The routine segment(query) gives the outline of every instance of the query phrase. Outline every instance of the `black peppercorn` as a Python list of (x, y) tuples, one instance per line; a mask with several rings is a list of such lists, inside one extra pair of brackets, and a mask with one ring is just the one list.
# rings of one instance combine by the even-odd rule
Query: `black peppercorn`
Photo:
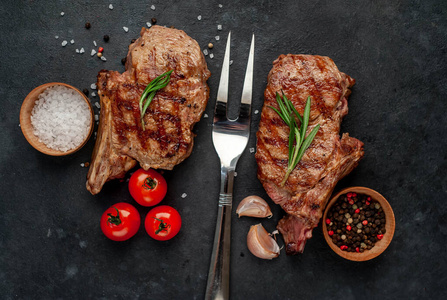
[(108, 35), (104, 35), (103, 40), (106, 42), (108, 42), (110, 38)]
[(153, 18), (152, 17), (151, 22), (153, 25), (157, 23), (157, 19), (155, 18)]
[(85, 28), (88, 29), (90, 29), (91, 25), (89, 22), (86, 22), (85, 24)]
[(127, 60), (126, 56), (125, 58), (123, 58), (122, 57), (121, 62), (124, 66)]
[(89, 94), (89, 93), (88, 89), (84, 88), (83, 91), (83, 92), (87, 97)]

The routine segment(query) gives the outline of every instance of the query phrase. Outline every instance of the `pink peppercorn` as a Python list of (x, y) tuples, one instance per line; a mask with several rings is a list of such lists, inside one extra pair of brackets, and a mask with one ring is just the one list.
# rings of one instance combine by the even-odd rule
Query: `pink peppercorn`
[(328, 232), (329, 236), (332, 236), (334, 233), (335, 232), (331, 230), (329, 231)]
[(354, 205), (355, 201), (354, 203), (354, 200), (350, 199), (352, 200), (349, 200), (349, 204), (352, 205)]
[(360, 213), (360, 209), (357, 208), (355, 211), (356, 214)]
[(347, 197), (350, 198), (352, 197), (352, 193), (347, 193)]
[(331, 222), (331, 221), (328, 217), (326, 220), (326, 224), (328, 224), (328, 226)]
[(343, 245), (339, 247), (341, 248), (340, 249), (343, 251), (348, 249), (348, 246), (344, 245)]
[(347, 225), (346, 229), (349, 231), (351, 231), (352, 227), (349, 225)]
[(377, 237), (380, 241), (383, 237), (383, 234), (378, 234)]
[(356, 247), (355, 251), (356, 249), (356, 253), (357, 251), (359, 254), (360, 250), (359, 247)]
[(367, 225), (369, 223), (367, 222), (369, 221), (366, 220), (362, 221), (362, 223), (363, 225)]

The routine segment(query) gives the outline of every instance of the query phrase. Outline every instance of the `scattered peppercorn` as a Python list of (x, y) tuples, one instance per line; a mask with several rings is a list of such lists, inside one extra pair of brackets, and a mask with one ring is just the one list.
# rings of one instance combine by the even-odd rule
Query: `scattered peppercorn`
[(85, 88), (84, 87), (83, 92), (87, 97), (89, 94), (89, 90)]
[(90, 29), (91, 25), (89, 22), (86, 22), (85, 24), (85, 28), (88, 29)]
[(153, 25), (157, 23), (157, 19), (155, 18), (153, 18), (152, 17), (151, 22)]
[(104, 48), (103, 47), (99, 47), (98, 50), (98, 52), (102, 53), (104, 50)]
[(97, 55), (98, 57), (102, 57), (102, 53), (100, 52), (98, 52)]
[(110, 37), (108, 35), (104, 35), (103, 38), (104, 41), (107, 42), (109, 41)]
[(127, 60), (127, 57), (125, 57), (121, 59), (121, 62), (124, 66)]
[(132, 44), (135, 43), (136, 39), (132, 39), (130, 43)]
[(215, 46), (211, 43), (209, 43), (208, 46), (209, 49), (211, 49)]
[(383, 210), (378, 202), (363, 194), (352, 193), (348, 193), (340, 196), (338, 200), (328, 212), (326, 221), (328, 233), (333, 243), (343, 251), (361, 253), (372, 248), (376, 243), (382, 239), (386, 231), (385, 227), (386, 221)]

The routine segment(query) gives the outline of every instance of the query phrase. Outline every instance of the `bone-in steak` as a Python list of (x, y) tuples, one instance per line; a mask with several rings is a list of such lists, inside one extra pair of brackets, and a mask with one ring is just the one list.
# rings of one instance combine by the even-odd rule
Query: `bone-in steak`
[[(350, 88), (356, 81), (340, 71), (329, 57), (290, 54), (280, 56), (274, 63), (268, 77), (268, 82), (264, 95), (265, 100), (257, 135), (257, 149), (256, 158), (258, 165), (258, 177), (268, 194), (275, 203), (280, 204), (287, 214), (277, 225), (284, 238), (287, 254), (294, 254), (303, 251), (306, 240), (312, 236), (312, 229), (317, 226), (329, 197), (338, 181), (353, 170), (363, 156), (363, 143), (345, 133), (340, 139), (339, 132), (342, 119), (348, 112), (347, 98), (350, 93)], [(269, 105), (278, 108), (275, 98), (275, 94), (282, 90), (302, 116), (308, 95), (311, 97), (311, 109), (307, 134), (318, 124), (321, 126), (311, 145), (289, 177), (285, 185), (281, 187), (281, 182), (285, 175), (288, 161), (288, 148), (289, 128)]]
[[(129, 48), (126, 64), (126, 71), (121, 74), (115, 71), (101, 70), (98, 75), (97, 84), (101, 104), (100, 121), (97, 138), (87, 179), (87, 189), (93, 194), (98, 194), (106, 181), (122, 177), (139, 162), (143, 169), (154, 168), (171, 169), (190, 155), (193, 145), (193, 136), (192, 129), (195, 123), (199, 121), (206, 106), (209, 96), (209, 89), (206, 82), (210, 75), (205, 59), (197, 42), (182, 31), (153, 25), (150, 29), (143, 28), (140, 36)], [(144, 89), (153, 79), (169, 70), (173, 70), (168, 86), (158, 91), (144, 116), (145, 127), (143, 131), (140, 120), (139, 99)]]

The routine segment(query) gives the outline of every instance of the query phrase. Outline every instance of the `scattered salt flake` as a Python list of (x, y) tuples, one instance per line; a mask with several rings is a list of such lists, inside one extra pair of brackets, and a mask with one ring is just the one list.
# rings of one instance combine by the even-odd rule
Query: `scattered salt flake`
[(233, 64), (233, 60), (230, 60), (229, 63), (229, 65), (232, 65)]
[(55, 39), (59, 39), (59, 36), (57, 35), (56, 34)]
[(203, 52), (203, 53), (206, 57), (209, 53), (207, 49), (204, 49)]
[(217, 30), (222, 30), (222, 25), (217, 25)]
[(220, 36), (215, 36), (216, 41), (220, 40)]
[(100, 108), (100, 106), (99, 102), (95, 102), (94, 105), (98, 108)]
[(85, 49), (83, 47), (81, 48), (79, 53), (81, 53), (81, 54), (85, 52)]
[(184, 192), (181, 196), (182, 198), (186, 198), (187, 196), (186, 192), (185, 194)]
[(72, 44), (76, 43), (75, 42), (73, 38), (70, 42)]
[(147, 27), (150, 28), (152, 25), (150, 22), (146, 22)]
[(93, 56), (96, 54), (96, 51), (93, 49), (92, 48), (90, 55)]
[(91, 89), (96, 90), (97, 88), (97, 87), (96, 83), (92, 83), (90, 87)]
[(68, 43), (65, 39), (61, 44), (64, 48)]
[(128, 32), (129, 28), (127, 27), (123, 27), (123, 30), (126, 32)]
[(113, 5), (112, 4), (108, 4), (110, 5), (108, 6), (110, 10), (113, 10)]
[(93, 43), (96, 48), (97, 44), (95, 40), (94, 39)]
[(63, 12), (61, 12), (60, 15), (63, 16), (66, 14)]
[(96, 97), (96, 93), (94, 92), (91, 93), (92, 97)]
[(221, 8), (224, 6), (221, 4), (218, 5), (220, 9)]
[(198, 17), (197, 15), (197, 19), (200, 21), (202, 18), (202, 16), (200, 14)]
[(259, 110), (255, 110), (254, 113), (254, 114), (258, 114), (259, 112)]
[(86, 165), (83, 163), (81, 163), (80, 166), (83, 167)]
[(107, 60), (105, 56), (101, 56), (100, 58), (102, 61), (106, 61)]
[(203, 118), (208, 118), (209, 117), (208, 114), (205, 113), (203, 116)]
[(94, 118), (96, 122), (97, 121), (99, 120), (99, 116), (95, 114)]
[(151, 5), (151, 10), (155, 10), (155, 5)]
[(254, 153), (255, 152), (255, 148), (251, 147), (252, 148), (249, 148), (250, 153)]
[(75, 53), (80, 53), (80, 50), (78, 49), (74, 50), (77, 52)]
[(237, 177), (237, 172), (234, 172), (234, 177)]
[(212, 53), (211, 52), (209, 56), (211, 59), (214, 58), (214, 54)]

